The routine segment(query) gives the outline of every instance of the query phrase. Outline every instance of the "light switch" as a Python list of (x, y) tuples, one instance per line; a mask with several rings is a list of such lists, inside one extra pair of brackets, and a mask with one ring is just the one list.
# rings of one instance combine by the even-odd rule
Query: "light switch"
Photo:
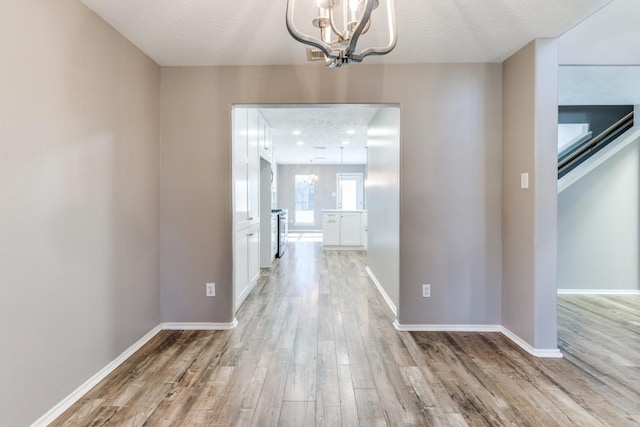
[(521, 176), (521, 188), (524, 189), (528, 189), (529, 187), (529, 174), (527, 173), (522, 173)]

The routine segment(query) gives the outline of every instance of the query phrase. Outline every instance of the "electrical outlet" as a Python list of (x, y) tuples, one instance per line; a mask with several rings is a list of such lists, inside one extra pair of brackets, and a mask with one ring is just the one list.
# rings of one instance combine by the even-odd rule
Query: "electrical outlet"
[(207, 283), (206, 286), (206, 296), (209, 297), (215, 297), (215, 283)]
[(423, 284), (422, 287), (422, 297), (425, 298), (430, 298), (431, 294), (431, 285), (429, 284)]

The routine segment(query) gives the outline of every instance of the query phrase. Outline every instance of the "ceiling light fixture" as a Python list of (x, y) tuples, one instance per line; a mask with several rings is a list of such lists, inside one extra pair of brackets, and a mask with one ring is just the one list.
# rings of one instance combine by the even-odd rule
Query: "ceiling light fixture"
[(348, 141), (343, 141), (342, 144), (344, 145), (348, 145), (351, 143)]
[(313, 174), (313, 159), (311, 159), (310, 162), (310, 172), (308, 176), (304, 179), (304, 184), (315, 185), (318, 181), (318, 176)]
[(303, 141), (299, 141), (298, 140), (297, 145), (300, 146), (304, 145), (304, 142)]
[(347, 134), (352, 135), (353, 135), (357, 132), (355, 130), (351, 129), (350, 128), (347, 132)]
[[(389, 36), (389, 44), (384, 47), (369, 47), (357, 53), (356, 48), (357, 43), (361, 35), (365, 34), (370, 30), (372, 12), (379, 7), (379, 0), (315, 0), (318, 11), (318, 15), (312, 22), (315, 27), (319, 29), (320, 38), (304, 34), (294, 25), (294, 11), (296, 0), (287, 0), (286, 26), (293, 39), (312, 47), (307, 49), (308, 60), (325, 60), (326, 65), (330, 67), (339, 67), (354, 62), (359, 63), (366, 57), (370, 55), (383, 55), (389, 53), (395, 48), (397, 41), (397, 34), (395, 8), (395, 0), (387, 0), (387, 20)], [(313, 0), (302, 0), (309, 3)], [(341, 25), (337, 24), (340, 19)]]
[(297, 130), (295, 130), (291, 133), (294, 135), (301, 135), (301, 131)]

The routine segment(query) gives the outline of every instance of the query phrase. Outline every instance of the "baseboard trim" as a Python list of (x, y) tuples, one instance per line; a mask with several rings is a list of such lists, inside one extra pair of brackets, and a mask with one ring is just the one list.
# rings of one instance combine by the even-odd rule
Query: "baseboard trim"
[(388, 295), (379, 281), (371, 269), (367, 266), (365, 269), (370, 278), (395, 316), (397, 317), (398, 311), (397, 313), (397, 308), (391, 299)]
[(399, 331), (410, 332), (501, 332), (501, 325), (474, 325), (452, 324), (433, 324), (435, 325), (427, 324), (401, 324), (396, 321), (393, 326)]
[(147, 343), (160, 332), (163, 330), (230, 330), (236, 328), (238, 324), (237, 318), (233, 322), (227, 323), (163, 323), (157, 326), (140, 339), (111, 362), (56, 405), (31, 425), (31, 427), (46, 427), (54, 421), (73, 405), (77, 402), (95, 386), (104, 379)]
[(364, 246), (351, 246), (329, 245), (323, 245), (323, 250), (342, 251), (364, 251), (366, 250)]
[(191, 323), (186, 322), (184, 323), (177, 322), (169, 323), (162, 323), (162, 330), (230, 330), (235, 329), (238, 325), (237, 319), (235, 319), (231, 322), (227, 323), (207, 323), (209, 322)]
[(501, 333), (508, 338), (517, 345), (528, 353), (536, 357), (541, 358), (557, 358), (555, 359), (563, 358), (563, 354), (561, 352), (558, 348), (554, 349), (537, 349), (533, 347), (517, 335), (505, 327), (501, 327)]
[(640, 290), (627, 290), (621, 289), (617, 290), (603, 289), (558, 289), (557, 291), (558, 295), (640, 295)]
[(525, 341), (505, 327), (500, 325), (479, 325), (437, 324), (433, 325), (429, 324), (401, 324), (396, 321), (393, 326), (399, 331), (408, 332), (459, 332), (482, 333), (490, 332), (493, 333), (501, 333), (515, 344), (533, 356), (540, 358), (564, 358), (559, 349), (537, 349), (531, 346)]
[(87, 393), (101, 381), (109, 375), (137, 351), (141, 348), (162, 330), (162, 325), (158, 325), (150, 331), (111, 362), (79, 387), (32, 424), (31, 427), (46, 427), (54, 421)]

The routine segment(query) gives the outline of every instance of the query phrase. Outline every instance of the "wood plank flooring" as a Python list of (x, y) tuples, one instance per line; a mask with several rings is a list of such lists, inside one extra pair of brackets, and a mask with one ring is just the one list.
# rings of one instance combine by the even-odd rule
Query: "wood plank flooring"
[(366, 255), (360, 252), (324, 252), (318, 243), (291, 244), (285, 257), (262, 276), (256, 289), (238, 312), (239, 327), (232, 331), (163, 331), (51, 425), (56, 426), (356, 426), (479, 426), (484, 425), (537, 426), (640, 426), (640, 297), (561, 297), (559, 310), (560, 346), (567, 358), (560, 360), (542, 360), (531, 357), (500, 334), (442, 333), (399, 333), (392, 327), (392, 315), (364, 271)]

